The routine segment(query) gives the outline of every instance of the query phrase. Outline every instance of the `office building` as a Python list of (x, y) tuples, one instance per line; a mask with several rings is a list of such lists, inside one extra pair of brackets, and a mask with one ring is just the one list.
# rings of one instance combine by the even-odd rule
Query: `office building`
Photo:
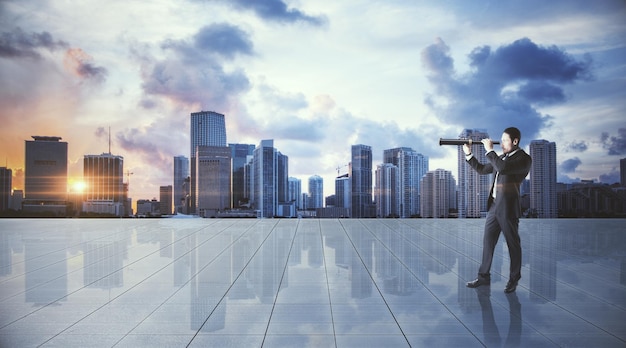
[(421, 186), (421, 217), (426, 218), (449, 218), (451, 210), (456, 209), (456, 184), (451, 172), (443, 169), (438, 169), (434, 171), (429, 171), (423, 176)]
[(159, 193), (160, 191), (160, 211), (161, 215), (172, 215), (173, 199), (173, 188), (171, 184), (166, 186), (160, 186)]
[(194, 157), (196, 161), (197, 184), (196, 189), (196, 214), (203, 217), (215, 217), (219, 211), (231, 209), (232, 205), (231, 182), (231, 148), (224, 146), (196, 146), (197, 151)]
[(269, 218), (277, 216), (286, 217), (295, 216), (295, 202), (289, 202), (288, 193), (289, 189), (288, 178), (288, 157), (279, 152), (274, 146), (273, 139), (262, 140), (260, 144), (255, 148), (251, 168), (248, 170), (252, 179), (250, 184), (251, 192), (250, 200), (252, 205), (257, 212), (257, 217)]
[(127, 195), (123, 181), (123, 167), (124, 161), (122, 156), (113, 155), (110, 153), (104, 153), (101, 155), (85, 155), (83, 162), (83, 179), (85, 183), (84, 199), (82, 211), (86, 213), (92, 213), (119, 216), (124, 216), (129, 215), (125, 208), (125, 204)]
[(349, 218), (351, 203), (351, 182), (349, 174), (343, 174), (345, 175), (338, 176), (335, 180), (335, 203), (336, 207), (347, 208), (349, 213), (345, 216)]
[(420, 215), (420, 188), (421, 178), (425, 175), (429, 168), (429, 158), (407, 147), (400, 147), (391, 149), (384, 150), (383, 155), (384, 163), (389, 163), (398, 167), (399, 173), (399, 190), (396, 194), (400, 204), (400, 208), (399, 216), (403, 218), (414, 217)]
[[(457, 154), (458, 156), (458, 218), (478, 218), (486, 216), (487, 202), (491, 184), (493, 179), (493, 175), (480, 175), (469, 166), (463, 151), (462, 146), (458, 146)], [(471, 139), (475, 143), (472, 147), (472, 153), (480, 163), (487, 163), (486, 155), (481, 140), (489, 137), (488, 133), (484, 130), (476, 129), (464, 129), (459, 136), (460, 139)]]
[(373, 188), (372, 175), (372, 151), (371, 146), (359, 144), (360, 145), (352, 145), (351, 150), (351, 169), (350, 173), (351, 183), (351, 217), (356, 218), (375, 217), (376, 213), (375, 208), (372, 203), (372, 192)]
[(32, 136), (33, 141), (25, 140), (25, 198), (23, 204), (23, 209), (28, 212), (39, 213), (51, 213), (58, 216), (65, 215), (66, 210), (68, 171), (68, 143), (59, 141), (63, 138), (54, 136)]
[(530, 172), (530, 216), (541, 218), (554, 218), (558, 217), (556, 192), (557, 188), (556, 169), (556, 143), (545, 140), (533, 140), (530, 144), (530, 154), (532, 161)]
[(301, 180), (294, 177), (288, 177), (289, 192), (288, 197), (288, 201), (295, 202), (295, 206), (297, 210), (303, 209), (302, 199)]
[(197, 205), (196, 198), (197, 191), (196, 186), (197, 182), (196, 177), (196, 148), (199, 146), (227, 147), (226, 137), (225, 116), (216, 112), (210, 111), (202, 111), (200, 112), (191, 113), (190, 126), (190, 180), (190, 206), (191, 213), (196, 213), (195, 209)]
[(622, 158), (624, 159), (620, 159), (620, 183), (622, 187), (626, 187), (626, 158)]
[(11, 208), (12, 181), (12, 170), (8, 168), (4, 167), (0, 167), (0, 212), (7, 210)]
[(323, 178), (318, 175), (309, 176), (308, 185), (309, 198), (310, 202), (308, 206), (309, 209), (313, 209), (320, 208), (324, 207), (323, 186)]
[(238, 208), (240, 207), (248, 201), (247, 196), (245, 193), (245, 165), (249, 162), (251, 157), (253, 156), (255, 145), (251, 144), (231, 144), (227, 145), (231, 148), (232, 166), (232, 185), (233, 207)]
[(374, 192), (377, 217), (400, 217), (400, 198), (399, 194), (400, 190), (400, 179), (398, 167), (390, 163), (385, 163), (377, 166), (375, 174), (375, 185)]
[(188, 183), (189, 171), (189, 159), (186, 157), (181, 155), (173, 158), (174, 169), (173, 176), (172, 194), (175, 213), (188, 214), (189, 195), (190, 195)]

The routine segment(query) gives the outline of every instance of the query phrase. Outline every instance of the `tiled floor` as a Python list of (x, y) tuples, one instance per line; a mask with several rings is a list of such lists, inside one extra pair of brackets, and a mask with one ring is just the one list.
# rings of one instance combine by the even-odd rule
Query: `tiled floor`
[(465, 282), (474, 278), (481, 253), (483, 220), (358, 219), (169, 219), (32, 219), (0, 219), (0, 347), (356, 347), (491, 347), (510, 346), (533, 347), (626, 347), (626, 220), (521, 220), (520, 229), (524, 252), (523, 277), (516, 292), (507, 296), (502, 292), (508, 276), (508, 252), (501, 238), (492, 270), (492, 286), (475, 289), (465, 288)]

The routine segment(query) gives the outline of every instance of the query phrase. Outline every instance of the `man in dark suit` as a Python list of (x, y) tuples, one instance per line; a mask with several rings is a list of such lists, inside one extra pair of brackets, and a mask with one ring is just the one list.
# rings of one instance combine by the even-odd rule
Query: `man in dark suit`
[(499, 157), (493, 149), (493, 143), (491, 139), (485, 139), (481, 141), (486, 152), (488, 163), (482, 164), (473, 156), (470, 145), (462, 146), (468, 163), (478, 174), (494, 174), (494, 180), (489, 195), (487, 209), (488, 211), (484, 229), (482, 261), (478, 273), (477, 279), (467, 283), (467, 287), (474, 288), (484, 285), (490, 285), (490, 270), (494, 252), (500, 233), (504, 234), (510, 257), (510, 273), (508, 282), (505, 288), (506, 294), (515, 291), (518, 282), (521, 277), (521, 264), (522, 254), (518, 226), (521, 213), (520, 200), (520, 185), (529, 172), (531, 165), (531, 157), (520, 148), (521, 133), (517, 128), (511, 127), (504, 130), (501, 139), (501, 146), (504, 153)]

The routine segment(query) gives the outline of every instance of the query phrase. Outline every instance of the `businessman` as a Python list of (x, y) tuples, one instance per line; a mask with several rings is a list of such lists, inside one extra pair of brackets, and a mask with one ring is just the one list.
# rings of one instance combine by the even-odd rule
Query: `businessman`
[(489, 163), (480, 163), (472, 153), (469, 145), (463, 145), (463, 150), (469, 165), (479, 174), (494, 174), (494, 178), (489, 195), (487, 207), (488, 211), (484, 228), (482, 261), (476, 279), (467, 283), (467, 287), (474, 288), (484, 285), (490, 285), (490, 271), (494, 252), (500, 233), (503, 233), (508, 247), (510, 259), (510, 276), (504, 291), (508, 293), (514, 292), (521, 276), (522, 250), (518, 231), (519, 219), (521, 213), (520, 200), (520, 185), (529, 172), (531, 164), (531, 157), (519, 147), (521, 136), (520, 130), (514, 127), (508, 127), (502, 134), (501, 141), (502, 155), (497, 155), (493, 148), (493, 143), (491, 139), (485, 139), (481, 140)]

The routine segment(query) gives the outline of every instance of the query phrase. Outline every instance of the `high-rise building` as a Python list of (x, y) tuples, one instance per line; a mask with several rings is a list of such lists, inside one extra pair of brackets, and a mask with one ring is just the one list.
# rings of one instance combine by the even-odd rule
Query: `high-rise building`
[(557, 189), (556, 166), (556, 143), (545, 140), (533, 140), (530, 144), (530, 154), (532, 161), (530, 172), (530, 214), (539, 218), (554, 218), (558, 217), (557, 204), (557, 197), (556, 193)]
[(68, 143), (59, 141), (63, 138), (54, 136), (32, 136), (32, 141), (25, 140), (25, 199), (23, 203), (23, 210), (31, 212), (51, 212), (57, 215), (64, 215), (66, 211), (68, 168)]
[(389, 163), (398, 167), (399, 173), (399, 190), (397, 193), (400, 204), (399, 217), (406, 218), (416, 216), (420, 214), (420, 183), (423, 176), (429, 169), (429, 158), (407, 147), (401, 147), (385, 150), (383, 153), (384, 163)]
[(351, 214), (352, 218), (356, 218), (375, 217), (376, 213), (375, 208), (372, 203), (372, 192), (373, 188), (372, 177), (372, 150), (370, 146), (360, 144), (351, 146), (351, 169), (350, 173), (351, 181)]
[[(339, 176), (335, 179), (335, 199), (336, 199), (335, 203), (336, 207), (343, 208), (351, 208), (351, 192), (350, 177), (348, 173), (343, 175)], [(347, 210), (350, 211), (350, 209)]]
[(224, 210), (232, 208), (231, 180), (231, 148), (224, 146), (198, 146), (196, 154), (194, 157), (196, 161), (197, 184), (196, 189), (196, 212), (199, 216), (208, 217), (215, 217), (218, 211)]
[[(480, 175), (470, 167), (467, 163), (465, 155), (461, 146), (459, 146), (457, 151), (458, 157), (458, 218), (477, 218), (486, 216), (487, 204), (491, 183), (493, 179), (493, 175)], [(474, 143), (472, 152), (480, 163), (487, 163), (486, 154), (482, 145), (481, 140), (489, 137), (488, 133), (484, 130), (474, 129), (464, 129), (458, 137), (464, 139), (471, 139)]]
[(375, 177), (375, 184), (374, 193), (377, 213), (377, 217), (400, 217), (400, 198), (399, 194), (400, 190), (400, 179), (398, 167), (390, 163), (385, 163), (377, 166)]
[(196, 148), (199, 146), (208, 146), (227, 147), (226, 137), (225, 116), (216, 112), (210, 111), (202, 111), (200, 112), (191, 113), (190, 128), (190, 155), (191, 159), (190, 182), (191, 185), (190, 190), (191, 193), (190, 198), (191, 213), (196, 213), (195, 208), (197, 205), (195, 196), (197, 192), (196, 186), (197, 182), (196, 177)]
[(423, 176), (421, 186), (421, 217), (426, 218), (448, 218), (450, 215), (450, 210), (455, 208), (456, 196), (456, 184), (451, 172), (443, 169), (438, 169), (434, 171), (429, 171)]
[(0, 167), (0, 212), (7, 210), (11, 208), (12, 181), (12, 170), (8, 168), (4, 167)]
[(243, 204), (247, 203), (247, 196), (245, 193), (245, 166), (253, 155), (254, 151), (255, 145), (251, 144), (231, 144), (227, 145), (231, 148), (232, 166), (232, 183), (233, 207), (239, 207)]
[(274, 147), (272, 138), (269, 140), (262, 140), (260, 144), (255, 148), (254, 153), (252, 175), (253, 173), (253, 194), (251, 198), (255, 208), (259, 213), (260, 217), (275, 217), (278, 205), (278, 152)]
[(85, 183), (84, 201), (82, 211), (89, 213), (107, 214), (111, 215), (120, 216), (128, 215), (124, 206), (126, 199), (125, 187), (123, 181), (123, 157), (104, 152), (102, 155), (85, 155), (83, 163), (83, 179)]
[(172, 215), (173, 197), (173, 188), (171, 184), (166, 186), (160, 186), (159, 193), (160, 191), (160, 211), (161, 215)]
[(622, 187), (626, 187), (626, 158), (622, 158), (624, 159), (620, 159), (620, 183)]
[(302, 198), (301, 184), (301, 180), (294, 177), (289, 177), (288, 180), (289, 189), (288, 200), (290, 202), (295, 202), (296, 209), (299, 210), (303, 209)]
[(189, 193), (190, 194), (188, 185), (186, 185), (189, 174), (189, 159), (182, 155), (173, 157), (174, 170), (173, 175), (173, 186), (172, 184), (173, 191), (172, 196), (174, 207), (174, 212), (179, 213), (188, 214)]
[(318, 175), (314, 175), (309, 178), (308, 182), (309, 196), (310, 203), (307, 207), (310, 209), (322, 208), (324, 206), (323, 183), (323, 178)]

